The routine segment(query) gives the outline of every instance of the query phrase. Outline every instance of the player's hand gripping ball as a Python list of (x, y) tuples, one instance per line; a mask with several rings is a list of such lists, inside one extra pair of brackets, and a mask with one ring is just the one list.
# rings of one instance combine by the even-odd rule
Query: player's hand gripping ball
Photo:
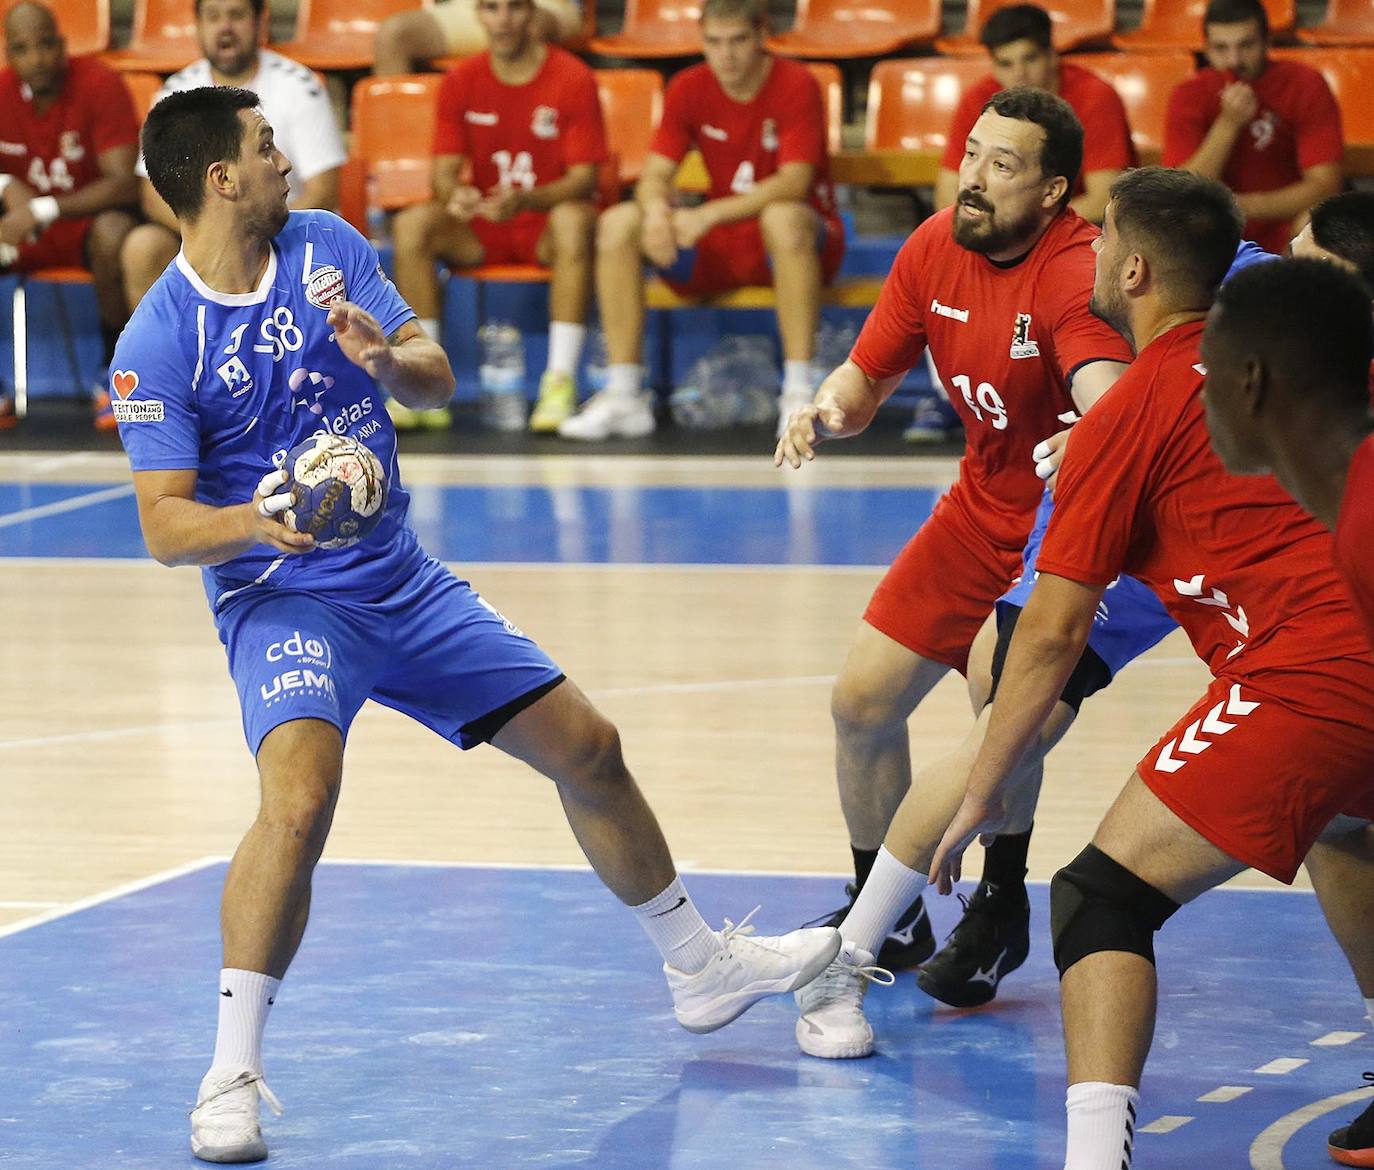
[(284, 468), (289, 477), (285, 488), (291, 493), (293, 503), (283, 517), (294, 530), (314, 535), (318, 549), (348, 548), (370, 533), (382, 519), (387, 499), (388, 485), (382, 464), (364, 444), (347, 436), (317, 433), (289, 450)]

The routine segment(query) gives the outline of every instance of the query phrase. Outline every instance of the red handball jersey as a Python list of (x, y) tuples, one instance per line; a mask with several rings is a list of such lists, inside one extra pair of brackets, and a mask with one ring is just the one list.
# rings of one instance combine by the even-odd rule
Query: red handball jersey
[(1360, 445), (1351, 461), (1335, 533), (1335, 562), (1357, 611), (1363, 621), (1372, 646), (1374, 646), (1374, 435)]
[(1331, 533), (1301, 510), (1271, 477), (1236, 477), (1227, 472), (1211, 448), (1200, 392), (1204, 379), (1200, 358), (1201, 321), (1171, 329), (1144, 348), (1132, 366), (1074, 428), (1057, 481), (1054, 510), (1040, 554), (1037, 570), (1090, 585), (1108, 585), (1121, 571), (1139, 578), (1156, 593), (1215, 675), (1241, 680), (1267, 669), (1301, 666), (1370, 652), (1335, 571)]
[(826, 122), (820, 86), (804, 64), (773, 57), (768, 77), (752, 101), (741, 103), (727, 96), (706, 62), (689, 67), (672, 78), (665, 93), (663, 117), (651, 143), (652, 152), (677, 162), (693, 147), (699, 149), (710, 180), (709, 198), (716, 199), (748, 192), (757, 183), (773, 176), (781, 166), (793, 162), (806, 162), (816, 167), (809, 202), (822, 216), (834, 215), (835, 206), (826, 147)]
[(13, 69), (0, 70), (0, 173), (14, 176), (42, 195), (62, 195), (84, 187), (101, 177), (98, 156), (109, 149), (138, 145), (138, 124), (130, 97), (120, 75), (93, 58), (76, 57), (69, 61), (66, 76), (56, 102), (43, 114), (36, 113), (32, 100)]
[[(1128, 169), (1139, 165), (1123, 103), (1113, 87), (1091, 71), (1065, 62), (1060, 65), (1058, 95), (1071, 106), (1084, 128), (1084, 148), (1081, 170), (1072, 190), (1075, 196), (1083, 192), (1082, 176), (1087, 173)], [(952, 119), (941, 167), (957, 172), (962, 161), (967, 138), (987, 101), (1003, 87), (991, 75), (965, 93)]]
[(881, 379), (910, 370), (928, 344), (942, 381), (965, 426), (966, 442), (955, 492), (995, 544), (1021, 550), (1045, 487), (1034, 471), (1033, 447), (1068, 424), (1074, 407), (1067, 385), (1075, 369), (1094, 360), (1131, 361), (1131, 348), (1118, 333), (1087, 310), (1093, 284), (1095, 228), (1069, 209), (1056, 218), (1027, 256), (1012, 266), (1001, 266), (956, 244), (952, 236), (953, 207), (926, 219), (901, 248), (850, 357), (870, 378)]
[(530, 82), (518, 86), (502, 83), (491, 70), (490, 54), (485, 52), (461, 62), (446, 74), (440, 88), (434, 143), (435, 155), (461, 155), (470, 160), (473, 185), (486, 193), (498, 187), (523, 187), (527, 190), (558, 180), (574, 165), (604, 162), (607, 152), (603, 117), (593, 71), (568, 51), (550, 45), (544, 65)]
[[(1297, 62), (1270, 60), (1252, 87), (1260, 105), (1256, 118), (1238, 135), (1221, 180), (1237, 194), (1275, 190), (1299, 181), (1305, 168), (1342, 161), (1343, 143), (1340, 108), (1320, 72)], [(1207, 68), (1172, 90), (1167, 109), (1162, 165), (1177, 168), (1195, 153), (1219, 114), (1221, 90), (1236, 78), (1230, 73)], [(1283, 255), (1289, 242), (1290, 220), (1248, 220), (1243, 234), (1272, 253)]]

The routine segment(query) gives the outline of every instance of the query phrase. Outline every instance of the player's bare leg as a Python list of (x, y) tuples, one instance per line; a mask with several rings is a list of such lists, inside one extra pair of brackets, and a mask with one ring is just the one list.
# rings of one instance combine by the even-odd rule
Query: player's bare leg
[(1374, 919), (1374, 824), (1351, 817), (1337, 817), (1308, 852), (1305, 864), (1328, 925), (1348, 960), (1371, 1019), (1374, 1024), (1374, 935), (1369, 928)]
[(537, 258), (552, 269), (549, 298), (550, 314), (550, 342), (548, 366), (540, 382), (538, 400), (530, 418), (530, 430), (542, 433), (556, 432), (560, 424), (573, 414), (576, 404), (574, 376), (584, 342), (593, 275), (593, 252), (597, 218), (595, 205), (585, 201), (566, 201), (553, 207), (537, 248)]
[(147, 223), (138, 225), (129, 232), (123, 243), (120, 258), (125, 300), (130, 310), (136, 307), (180, 249), (180, 239), (177, 234), (160, 224)]
[[(379, 76), (413, 73), (417, 66), (448, 54), (449, 50), (443, 27), (433, 15), (423, 9), (394, 15), (379, 24), (374, 40), (374, 73)], [(461, 3), (468, 0), (454, 0)]]
[(1129, 942), (1153, 954), (1152, 935), (1173, 910), (1246, 868), (1176, 817), (1147, 787), (1137, 774), (1132, 776), (1095, 833), (1093, 846), (1057, 875), (1051, 891), (1057, 961), (1062, 969), (1061, 998), (1068, 1069), (1068, 1145), (1065, 1170), (1114, 1170), (1128, 1160), (1140, 1079), (1153, 1036), (1158, 979), (1152, 957), (1126, 949), (1098, 949), (1097, 937), (1111, 938), (1118, 948)]
[(567, 439), (600, 440), (612, 437), (641, 437), (655, 430), (652, 396), (642, 389), (641, 358), (645, 318), (642, 237), (643, 213), (638, 203), (629, 200), (603, 212), (597, 221), (595, 274), (599, 314), (606, 341), (608, 361), (606, 388), (586, 401), (580, 411), (559, 425), (558, 433)]
[(259, 812), (230, 864), (220, 907), (223, 942), (219, 1020), (214, 1059), (200, 1086), (192, 1119), (192, 1150), (199, 1159), (216, 1162), (246, 1162), (267, 1157), (258, 1119), (259, 1097), (281, 1111), (263, 1080), (261, 1047), (267, 1016), (280, 983), (301, 942), (308, 918), (312, 875), (328, 835), (341, 784), (343, 744), (337, 727), (320, 720), (301, 718), (278, 726), (264, 738), (257, 755), (261, 791)]
[(810, 402), (814, 389), (810, 367), (814, 352), (814, 339), (820, 311), (822, 272), (818, 248), (820, 221), (815, 210), (800, 201), (768, 204), (759, 215), (760, 229), (773, 271), (776, 307), (784, 364), (784, 373), (779, 405), (779, 432), (794, 410)]
[(601, 880), (632, 910), (663, 957), (678, 1020), (691, 1031), (708, 1032), (725, 1025), (763, 996), (794, 990), (823, 970), (840, 947), (834, 930), (800, 930), (776, 939), (754, 938), (735, 929), (713, 932), (701, 917), (678, 876), (659, 824), (624, 762), (618, 733), (572, 682), (566, 680), (511, 719), (492, 739), (492, 744), (553, 780), (576, 839)]

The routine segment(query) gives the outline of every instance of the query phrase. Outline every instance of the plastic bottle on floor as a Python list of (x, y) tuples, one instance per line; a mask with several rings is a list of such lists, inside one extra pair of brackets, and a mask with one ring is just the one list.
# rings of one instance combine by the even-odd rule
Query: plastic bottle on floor
[(509, 322), (493, 321), (483, 326), (479, 332), (482, 356), (479, 373), (480, 393), (480, 412), (483, 425), (491, 429), (506, 432), (522, 431), (526, 424), (527, 407), (523, 339), (518, 328)]

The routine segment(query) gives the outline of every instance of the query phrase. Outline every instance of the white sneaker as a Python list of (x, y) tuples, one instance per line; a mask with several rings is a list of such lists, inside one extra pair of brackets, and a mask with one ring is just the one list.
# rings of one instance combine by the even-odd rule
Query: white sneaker
[(190, 1113), (192, 1123), (191, 1148), (194, 1156), (203, 1161), (215, 1163), (244, 1163), (265, 1160), (269, 1154), (261, 1132), (259, 1118), (259, 1100), (265, 1100), (276, 1115), (281, 1116), (282, 1107), (263, 1079), (262, 1074), (246, 1068), (212, 1068), (204, 1077), (199, 1087), (196, 1106)]
[(779, 937), (753, 937), (753, 927), (747, 925), (758, 906), (737, 925), (727, 919), (724, 931), (718, 932), (722, 946), (703, 970), (690, 975), (665, 964), (664, 971), (674, 998), (676, 1019), (684, 1028), (695, 1033), (707, 1033), (727, 1025), (763, 997), (795, 990), (820, 974), (837, 954), (840, 944), (838, 932), (831, 927), (796, 930)]
[(810, 404), (813, 400), (813, 394), (807, 391), (789, 391), (784, 389), (777, 398), (778, 416), (776, 431), (776, 437), (781, 439), (787, 428), (788, 421), (794, 412)]
[(562, 422), (558, 427), (560, 437), (597, 442), (612, 437), (639, 438), (654, 432), (656, 426), (651, 395), (642, 391), (632, 396), (603, 390), (590, 397), (576, 414)]
[(870, 1056), (874, 1047), (874, 1033), (863, 1013), (862, 1004), (869, 982), (891, 985), (896, 980), (889, 971), (874, 965), (874, 954), (846, 942), (824, 973), (796, 993), (796, 1002), (801, 1013), (796, 1025), (796, 1038), (803, 1052), (813, 1056), (829, 1059), (850, 1059)]

